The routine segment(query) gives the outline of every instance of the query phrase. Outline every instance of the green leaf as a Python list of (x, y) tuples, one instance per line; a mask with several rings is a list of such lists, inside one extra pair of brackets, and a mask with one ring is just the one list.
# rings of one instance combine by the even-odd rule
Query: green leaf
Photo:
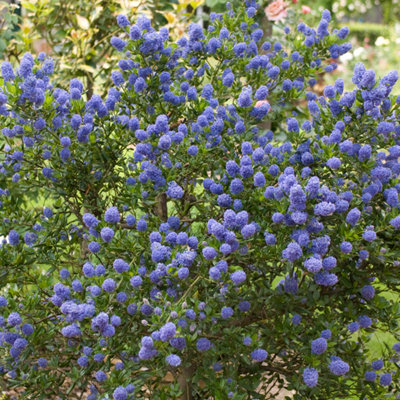
[(220, 0), (206, 0), (205, 3), (208, 7), (213, 8), (211, 7), (215, 7), (219, 5), (224, 4), (224, 2)]
[(21, 1), (21, 3), (22, 7), (33, 12), (36, 12), (37, 10), (36, 6), (32, 3), (28, 1)]
[(90, 26), (90, 24), (88, 20), (85, 17), (78, 15), (75, 17), (77, 18), (77, 22), (80, 28), (84, 30), (88, 30)]
[(80, 69), (87, 72), (92, 73), (92, 74), (95, 73), (95, 69), (92, 67), (86, 64), (81, 64), (83, 65), (79, 65), (79, 69)]

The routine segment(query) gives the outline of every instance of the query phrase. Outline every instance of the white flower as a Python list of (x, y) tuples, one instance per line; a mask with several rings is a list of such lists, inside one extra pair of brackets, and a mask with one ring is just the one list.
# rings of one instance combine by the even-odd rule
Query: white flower
[(353, 59), (353, 54), (352, 54), (348, 52), (348, 53), (345, 54), (341, 56), (340, 60), (344, 63), (348, 62)]
[(389, 44), (390, 42), (389, 40), (381, 36), (379, 36), (376, 40), (375, 45), (378, 46), (384, 46)]
[(359, 47), (354, 50), (354, 57), (358, 58), (359, 57), (367, 53), (365, 49), (363, 47)]

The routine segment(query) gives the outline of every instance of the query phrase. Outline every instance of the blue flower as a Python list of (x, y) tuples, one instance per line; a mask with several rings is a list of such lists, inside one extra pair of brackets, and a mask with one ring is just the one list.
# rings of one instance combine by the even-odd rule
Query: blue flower
[(221, 311), (221, 317), (224, 319), (230, 318), (233, 314), (234, 313), (232, 308), (230, 307), (223, 307)]
[(41, 358), (38, 359), (38, 363), (39, 367), (44, 368), (46, 368), (48, 364), (48, 361), (46, 359), (41, 357)]
[(15, 75), (11, 64), (8, 62), (6, 61), (1, 64), (1, 71), (4, 81), (11, 81), (15, 79)]
[(111, 242), (112, 239), (114, 235), (114, 231), (110, 228), (108, 227), (104, 227), (106, 228), (102, 228), (100, 232), (101, 237), (106, 243)]
[(241, 107), (246, 108), (252, 106), (251, 91), (249, 88), (244, 87), (241, 92), (238, 98), (238, 105)]
[(259, 349), (255, 349), (251, 354), (251, 356), (254, 361), (261, 362), (265, 360), (267, 358), (268, 354), (264, 349), (258, 348)]
[(143, 282), (142, 277), (140, 275), (137, 275), (133, 276), (130, 280), (131, 285), (135, 288), (141, 286), (141, 285)]
[[(104, 382), (107, 378), (107, 376), (105, 372), (101, 371), (97, 371), (95, 374), (95, 377), (98, 382)], [(82, 366), (86, 366), (87, 365), (83, 365), (79, 364)], [(85, 357), (81, 357), (81, 359), (83, 358)]]
[(367, 328), (371, 326), (372, 324), (372, 319), (365, 315), (363, 315), (358, 318), (358, 322), (361, 328)]
[(112, 315), (110, 319), (110, 323), (114, 326), (120, 326), (122, 321), (120, 317), (116, 315)]
[(188, 154), (192, 156), (197, 155), (198, 151), (198, 146), (194, 145), (191, 145), (188, 149), (188, 151), (187, 149)]
[(344, 253), (351, 253), (352, 249), (353, 248), (351, 243), (346, 241), (343, 241), (340, 245), (340, 250)]
[(21, 316), (16, 312), (11, 312), (7, 319), (7, 323), (11, 326), (14, 326), (21, 325), (22, 321)]
[(308, 108), (312, 116), (313, 115), (315, 117), (319, 115), (320, 114), (320, 110), (318, 104), (314, 101), (309, 101), (308, 104)]
[(336, 208), (335, 204), (328, 202), (323, 201), (323, 202), (316, 204), (314, 208), (314, 214), (316, 215), (327, 216), (331, 215), (335, 212)]
[(305, 368), (303, 372), (303, 380), (307, 387), (312, 388), (316, 386), (318, 382), (318, 379), (319, 375), (317, 370), (313, 368)]
[(339, 168), (341, 164), (341, 160), (339, 158), (335, 157), (331, 157), (327, 162), (327, 166), (333, 169), (337, 169)]
[(127, 44), (126, 42), (121, 39), (117, 37), (113, 36), (110, 41), (111, 45), (118, 51), (123, 51)]
[(265, 186), (266, 182), (266, 180), (264, 174), (261, 172), (257, 172), (254, 176), (254, 186), (258, 187), (262, 187)]
[(377, 127), (377, 133), (382, 134), (388, 134), (394, 131), (394, 124), (389, 122), (383, 121), (379, 123)]
[(246, 346), (247, 346), (251, 345), (252, 341), (253, 340), (249, 337), (245, 337), (243, 340), (243, 344)]
[(289, 79), (285, 79), (282, 84), (282, 90), (286, 92), (292, 89), (293, 85), (291, 80)]
[(103, 290), (107, 292), (113, 292), (115, 289), (115, 281), (111, 278), (109, 278), (105, 280), (102, 285)]
[(167, 342), (168, 341), (174, 337), (176, 333), (176, 325), (171, 322), (167, 322), (160, 330), (160, 338), (163, 342)]
[(349, 29), (346, 25), (345, 27), (342, 27), (337, 34), (337, 36), (340, 38), (338, 39), (342, 39), (342, 40), (346, 38), (349, 32)]
[(48, 75), (52, 75), (54, 71), (54, 63), (52, 59), (51, 58), (47, 58), (43, 64), (43, 70), (44, 74)]
[(235, 77), (233, 73), (231, 72), (228, 73), (223, 76), (223, 77), (222, 81), (223, 85), (227, 87), (231, 87), (234, 81)]
[(325, 339), (330, 339), (331, 337), (331, 331), (328, 329), (325, 330), (321, 332), (321, 337)]
[(34, 65), (34, 61), (32, 55), (29, 53), (25, 53), (23, 56), (20, 64), (19, 73), (23, 78), (27, 78), (28, 76), (32, 74), (32, 70)]
[(221, 278), (221, 274), (220, 270), (216, 267), (211, 267), (209, 270), (209, 275), (211, 279), (215, 280), (219, 280)]
[(206, 338), (201, 338), (197, 340), (196, 345), (197, 349), (200, 351), (206, 351), (210, 349), (211, 347), (211, 342)]
[(336, 274), (330, 273), (326, 271), (321, 271), (314, 276), (314, 279), (317, 284), (323, 286), (333, 286), (338, 282), (338, 278)]
[(318, 355), (322, 354), (326, 351), (327, 347), (327, 342), (325, 338), (321, 337), (320, 338), (313, 340), (311, 344), (311, 350), (312, 354), (314, 354)]
[(276, 77), (278, 76), (280, 72), (280, 68), (277, 66), (273, 66), (273, 67), (269, 69), (267, 75), (272, 79), (278, 78)]
[(175, 199), (179, 199), (183, 197), (184, 193), (184, 192), (181, 186), (179, 186), (176, 182), (172, 181), (168, 183), (168, 188), (166, 192), (166, 194), (170, 197)]
[(300, 315), (296, 314), (294, 315), (293, 315), (292, 319), (292, 323), (295, 325), (299, 325), (301, 323), (302, 317)]
[(370, 382), (371, 382), (375, 381), (377, 376), (376, 372), (372, 371), (367, 371), (364, 376), (364, 379)]
[(116, 272), (121, 273), (129, 270), (129, 264), (124, 261), (125, 260), (120, 259), (116, 259), (113, 263), (113, 266), (116, 271)]
[(254, 235), (256, 232), (256, 228), (254, 224), (247, 224), (241, 229), (241, 233), (244, 239), (247, 239)]
[(397, 343), (392, 346), (394, 347), (392, 347), (395, 352), (400, 353), (400, 342)]
[(305, 259), (304, 265), (306, 269), (310, 272), (315, 273), (319, 272), (322, 268), (322, 262), (320, 258), (315, 257), (311, 257), (306, 260)]
[(189, 35), (189, 39), (192, 41), (196, 41), (204, 38), (205, 37), (201, 26), (197, 24), (192, 22), (193, 23), (190, 23), (188, 31)]
[(98, 242), (94, 241), (92, 242), (90, 242), (88, 246), (89, 251), (93, 252), (91, 253), (96, 253), (100, 251), (101, 247), (101, 246)]
[(391, 384), (392, 380), (392, 374), (390, 373), (384, 373), (380, 378), (380, 384), (383, 386), (389, 386)]
[(375, 240), (377, 237), (376, 233), (372, 230), (368, 230), (364, 232), (363, 232), (362, 236), (364, 240), (368, 241), (366, 242), (371, 242)]
[[(116, 87), (121, 86), (124, 82), (125, 81), (123, 76), (121, 72), (119, 71), (112, 71), (111, 76), (113, 82)], [(113, 109), (113, 108), (114, 107), (110, 108)]]
[(74, 324), (72, 324), (65, 327), (63, 327), (61, 331), (62, 335), (68, 338), (78, 337), (81, 336), (81, 331), (78, 325)]
[(371, 366), (373, 370), (377, 371), (383, 368), (384, 366), (384, 364), (382, 360), (374, 360), (376, 361), (372, 361)]
[(346, 222), (352, 225), (353, 226), (356, 224), (361, 216), (361, 212), (356, 208), (352, 208), (348, 213), (346, 217)]
[(163, 150), (167, 150), (170, 148), (171, 144), (172, 141), (170, 136), (168, 135), (164, 135), (162, 136), (161, 136), (158, 143), (158, 147)]
[(288, 274), (285, 278), (284, 283), (283, 281), (284, 289), (285, 293), (292, 294), (296, 294), (298, 291), (298, 280), (296, 275), (294, 273), (292, 277), (291, 278)]
[(351, 322), (351, 323), (347, 325), (347, 327), (350, 332), (350, 333), (354, 333), (354, 332), (358, 331), (359, 327), (359, 323), (357, 322)]
[(224, 207), (230, 207), (232, 203), (232, 199), (230, 195), (226, 194), (222, 194), (218, 196), (217, 201), (219, 206)]
[(299, 126), (298, 121), (294, 118), (288, 118), (287, 122), (289, 131), (298, 133), (299, 131)]
[(217, 255), (217, 251), (212, 247), (205, 247), (202, 252), (203, 256), (208, 260), (210, 260), (216, 257)]
[(292, 208), (300, 211), (305, 210), (306, 206), (306, 196), (301, 186), (296, 184), (290, 188), (290, 193), (289, 197), (291, 205)]
[(120, 215), (117, 207), (113, 206), (109, 208), (108, 208), (105, 213), (104, 215), (104, 219), (107, 223), (111, 223), (114, 224), (120, 222)]
[(130, 38), (133, 40), (139, 40), (141, 37), (141, 33), (140, 28), (136, 25), (134, 25), (130, 27)]
[(140, 78), (137, 78), (134, 84), (134, 90), (137, 94), (138, 93), (142, 91), (147, 88), (147, 84), (143, 78), (142, 77), (138, 77)]
[(331, 98), (335, 97), (336, 92), (335, 87), (331, 85), (326, 85), (324, 89), (324, 95), (329, 98)]
[(244, 55), (247, 48), (247, 47), (246, 43), (242, 42), (234, 45), (233, 49), (235, 56), (240, 58), (241, 57)]
[(330, 371), (334, 374), (339, 376), (344, 375), (348, 372), (350, 368), (348, 364), (337, 357), (338, 358), (336, 358), (330, 362), (329, 367)]
[(127, 400), (128, 396), (128, 394), (125, 388), (121, 386), (120, 386), (114, 390), (113, 395), (113, 400)]
[(0, 307), (6, 307), (8, 303), (6, 298), (4, 296), (0, 296)]
[(8, 235), (8, 238), (9, 244), (15, 246), (19, 244), (20, 237), (19, 236), (18, 232), (14, 230), (11, 230)]
[(78, 358), (77, 362), (79, 366), (83, 367), (87, 367), (89, 364), (89, 360), (87, 356), (85, 355), (86, 356), (82, 356)]
[(350, 108), (353, 106), (355, 99), (356, 93), (354, 92), (347, 92), (345, 93), (344, 93), (339, 103), (341, 106), (345, 106), (349, 108)]
[(239, 285), (245, 281), (246, 279), (246, 274), (243, 270), (240, 270), (233, 272), (230, 277), (233, 282), (235, 285)]
[(99, 221), (95, 216), (89, 213), (85, 213), (83, 216), (83, 221), (85, 225), (89, 228), (94, 228), (98, 225)]
[(212, 85), (208, 83), (209, 84), (204, 85), (201, 96), (207, 100), (210, 100), (212, 96), (214, 90)]
[(70, 90), (75, 89), (82, 93), (84, 87), (83, 86), (82, 82), (75, 78), (72, 78), (70, 82)]
[(181, 363), (181, 359), (178, 355), (172, 354), (171, 354), (166, 357), (166, 362), (170, 365), (174, 367), (176, 367), (180, 365)]
[(240, 193), (244, 190), (244, 187), (242, 181), (238, 178), (236, 178), (232, 180), (230, 186), (230, 192), (234, 195), (236, 195)]
[(282, 257), (287, 259), (291, 262), (293, 262), (301, 257), (303, 254), (301, 247), (296, 243), (292, 241), (282, 252)]
[(130, 25), (129, 21), (125, 15), (121, 14), (118, 14), (116, 20), (117, 18), (117, 24), (122, 28), (123, 28)]
[(361, 293), (362, 297), (366, 300), (371, 300), (375, 295), (375, 290), (373, 286), (369, 285), (365, 285), (361, 290)]

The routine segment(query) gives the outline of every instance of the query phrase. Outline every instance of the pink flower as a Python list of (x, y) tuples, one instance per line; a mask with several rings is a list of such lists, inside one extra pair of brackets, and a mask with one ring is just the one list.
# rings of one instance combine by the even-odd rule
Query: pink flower
[(265, 8), (265, 13), (268, 19), (272, 21), (278, 21), (287, 17), (287, 6), (285, 1), (283, 0), (276, 0), (271, 3)]
[(260, 107), (264, 105), (269, 105), (269, 101), (267, 100), (261, 100), (257, 101), (254, 107)]
[(307, 14), (311, 12), (311, 8), (309, 6), (303, 5), (302, 6), (301, 10), (303, 14)]

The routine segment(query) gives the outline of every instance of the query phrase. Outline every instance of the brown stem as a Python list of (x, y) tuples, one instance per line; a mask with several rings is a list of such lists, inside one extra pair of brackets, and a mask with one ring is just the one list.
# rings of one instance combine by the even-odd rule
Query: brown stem
[(195, 365), (191, 365), (183, 368), (181, 373), (178, 377), (178, 382), (183, 393), (180, 399), (183, 400), (193, 400), (192, 380), (195, 370)]
[(167, 221), (168, 217), (167, 198), (166, 193), (162, 193), (156, 196), (156, 203), (154, 207), (153, 212), (164, 221)]

